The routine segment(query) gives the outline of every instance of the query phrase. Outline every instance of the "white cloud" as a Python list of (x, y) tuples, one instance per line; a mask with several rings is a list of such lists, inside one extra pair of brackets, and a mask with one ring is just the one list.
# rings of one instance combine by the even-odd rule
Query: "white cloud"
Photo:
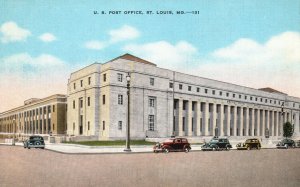
[(123, 26), (117, 29), (109, 31), (110, 39), (110, 43), (113, 43), (127, 40), (131, 40), (139, 37), (140, 36), (140, 32), (135, 28), (131, 26), (127, 25), (123, 25)]
[(104, 46), (106, 46), (104, 42), (93, 40), (94, 41), (89, 41), (85, 43), (85, 47), (89, 49), (97, 50), (101, 50), (102, 49), (106, 47)]
[(51, 42), (56, 40), (56, 38), (53, 34), (49, 33), (45, 33), (41, 35), (40, 34), (39, 39), (42, 40), (44, 42)]
[(187, 63), (193, 59), (197, 54), (197, 49), (191, 44), (185, 41), (181, 41), (174, 45), (168, 42), (164, 41), (160, 41), (156, 42), (143, 44), (133, 44), (127, 45), (122, 49), (125, 51), (146, 59), (155, 63), (159, 64), (160, 67), (175, 69), (179, 69), (185, 67), (186, 67)]
[(0, 32), (2, 33), (1, 40), (2, 43), (16, 42), (19, 41), (26, 41), (27, 37), (28, 37), (32, 34), (31, 33), (30, 31), (20, 27), (14, 22), (6, 22), (2, 24), (0, 28)]
[(27, 53), (22, 53), (0, 58), (0, 90), (2, 90), (0, 93), (0, 98), (5, 98), (5, 100), (1, 102), (0, 108), (0, 112), (19, 106), (23, 105), (23, 101), (29, 98), (33, 98), (34, 97), (39, 98), (46, 97), (50, 95), (59, 93), (66, 94), (67, 86), (67, 82), (70, 74), (73, 69), (64, 61), (59, 58), (52, 55), (47, 54), (43, 54), (36, 56), (32, 56)]
[(272, 87), (288, 94), (291, 95), (300, 97), (300, 87), (296, 84), (300, 82), (300, 76), (299, 72), (300, 68), (300, 33), (296, 32), (286, 32), (272, 37), (264, 43), (259, 43), (250, 39), (240, 39), (233, 43), (233, 44), (215, 51), (209, 56), (199, 63), (198, 67), (191, 71), (193, 74), (197, 74), (201, 73), (201, 76), (255, 88), (266, 87)]

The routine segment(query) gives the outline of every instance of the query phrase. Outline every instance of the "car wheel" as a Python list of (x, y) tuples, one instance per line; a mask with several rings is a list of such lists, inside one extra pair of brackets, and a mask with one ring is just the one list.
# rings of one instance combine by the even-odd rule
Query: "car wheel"
[(226, 151), (229, 151), (230, 149), (230, 147), (228, 146), (226, 146)]
[(285, 148), (288, 149), (289, 145), (288, 147), (288, 144), (285, 144)]
[(167, 148), (163, 151), (165, 151), (165, 153), (169, 153), (169, 149)]
[(30, 149), (30, 147), (26, 147), (29, 149)]
[(44, 147), (41, 147), (41, 149), (44, 149)]
[(257, 150), (261, 150), (259, 149), (261, 148), (258, 144), (257, 149)]
[(292, 148), (295, 148), (295, 144), (294, 145), (293, 143)]
[(185, 148), (185, 153), (188, 153), (189, 151), (189, 149), (187, 148)]
[(249, 147), (248, 145), (247, 150), (251, 150), (250, 145)]

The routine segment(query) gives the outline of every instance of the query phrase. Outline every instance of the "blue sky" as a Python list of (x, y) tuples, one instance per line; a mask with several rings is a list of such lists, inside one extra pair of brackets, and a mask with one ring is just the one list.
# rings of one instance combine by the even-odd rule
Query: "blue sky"
[[(295, 69), (299, 68), (300, 58), (294, 51), (299, 51), (300, 13), (300, 1), (270, 1), (172, 1), (128, 1), (57, 1), (5, 1), (1, 0), (0, 13), (0, 77), (7, 77), (0, 80), (0, 89), (8, 93), (2, 93), (0, 99), (10, 96), (12, 91), (21, 90), (23, 94), (18, 96), (13, 103), (0, 107), (0, 111), (22, 104), (23, 100), (29, 97), (43, 97), (56, 92), (66, 93), (66, 84), (69, 73), (79, 68), (96, 61), (104, 62), (128, 52), (154, 62), (159, 66), (201, 76), (257, 88), (265, 86), (270, 86), (292, 95), (300, 97), (300, 93), (299, 76)], [(124, 11), (154, 11), (153, 15), (124, 15)], [(199, 11), (198, 15), (187, 14), (183, 15), (175, 15), (178, 10), (187, 11)], [(173, 11), (174, 15), (158, 15), (155, 11)], [(107, 15), (93, 15), (94, 10), (99, 11), (106, 11)], [(108, 11), (122, 11), (122, 15), (109, 15)], [(45, 87), (35, 83), (36, 79), (46, 81)], [(13, 80), (17, 85), (8, 84), (6, 80)], [(49, 75), (45, 75), (45, 71), (54, 71)], [(283, 75), (273, 76), (285, 71)], [(66, 81), (57, 83), (57, 79)], [(259, 71), (266, 68), (268, 71)]]

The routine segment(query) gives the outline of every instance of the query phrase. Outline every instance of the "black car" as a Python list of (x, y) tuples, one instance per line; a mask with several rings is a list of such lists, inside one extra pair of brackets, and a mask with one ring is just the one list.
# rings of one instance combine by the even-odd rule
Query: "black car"
[(205, 151), (212, 150), (217, 150), (215, 151), (222, 150), (231, 150), (229, 149), (233, 147), (232, 146), (227, 138), (221, 138), (215, 137), (211, 139), (209, 143), (205, 143), (201, 148), (201, 150)]
[(290, 147), (295, 148), (295, 144), (294, 140), (290, 139), (284, 139), (280, 141), (276, 146), (278, 148), (283, 148), (288, 149)]
[(24, 143), (24, 148), (29, 148), (27, 149), (34, 148), (39, 148), (44, 149), (45, 147), (45, 145), (44, 140), (42, 136), (30, 136), (29, 139), (28, 139), (22, 143)]

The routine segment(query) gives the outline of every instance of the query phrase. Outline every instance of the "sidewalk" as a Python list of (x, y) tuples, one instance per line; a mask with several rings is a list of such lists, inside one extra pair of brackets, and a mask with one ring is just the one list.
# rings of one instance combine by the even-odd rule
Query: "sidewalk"
[[(46, 143), (45, 149), (61, 153), (70, 154), (95, 154), (102, 153), (106, 154), (119, 153), (126, 153), (128, 152), (124, 152), (125, 145), (123, 146), (87, 146), (75, 144), (69, 144), (57, 143), (59, 144), (51, 143)], [(149, 145), (141, 146), (143, 145), (134, 145), (132, 146), (131, 147), (131, 153), (148, 153), (153, 152), (153, 146)], [(269, 149), (276, 148), (276, 144), (263, 144), (261, 149)], [(190, 151), (201, 151), (201, 145), (191, 145), (192, 150)], [(233, 150), (236, 150), (236, 144), (238, 143), (232, 143)], [(16, 146), (23, 146), (23, 143), (18, 142), (17, 141)], [(12, 144), (4, 143), (0, 143), (0, 145), (10, 145)]]

